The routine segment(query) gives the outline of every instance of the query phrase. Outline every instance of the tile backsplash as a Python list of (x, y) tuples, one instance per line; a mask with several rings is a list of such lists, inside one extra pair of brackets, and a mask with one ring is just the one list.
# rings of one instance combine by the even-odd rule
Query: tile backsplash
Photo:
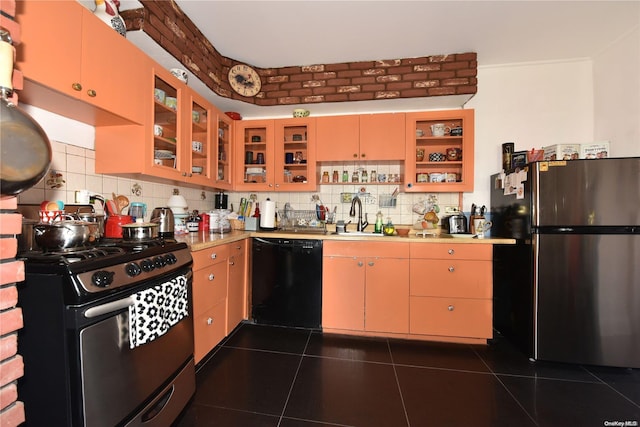
[[(75, 190), (88, 190), (93, 194), (99, 194), (108, 199), (112, 197), (112, 193), (125, 195), (132, 202), (144, 202), (147, 206), (147, 218), (154, 207), (164, 206), (176, 188), (186, 199), (190, 210), (207, 211), (213, 209), (215, 190), (205, 190), (133, 179), (117, 177), (95, 173), (95, 150), (58, 142), (52, 141), (53, 160), (49, 173), (36, 185), (18, 196), (18, 204), (38, 204), (45, 200), (53, 201), (60, 200), (67, 204), (75, 203)], [(288, 202), (294, 209), (305, 210), (315, 209), (315, 202), (311, 196), (318, 195), (323, 204), (332, 209), (337, 206), (336, 220), (349, 220), (350, 203), (343, 202), (345, 193), (352, 195), (364, 190), (361, 196), (363, 203), (363, 212), (368, 214), (369, 222), (373, 222), (378, 211), (382, 212), (385, 218), (389, 217), (396, 224), (414, 224), (419, 216), (411, 211), (414, 204), (423, 202), (431, 196), (435, 197), (443, 215), (445, 206), (459, 206), (459, 193), (398, 193), (396, 207), (378, 207), (379, 196), (389, 195), (398, 187), (402, 190), (402, 183), (375, 184), (350, 182), (342, 184), (320, 184), (316, 192), (261, 192), (255, 194), (257, 202), (261, 202), (268, 198), (275, 201), (279, 210)], [(366, 168), (387, 176), (400, 173), (399, 165), (366, 164)], [(332, 175), (333, 170), (348, 171), (350, 179), (354, 170), (364, 165), (321, 165), (320, 175), (326, 170)], [(241, 197), (250, 198), (249, 192), (228, 192), (230, 206), (238, 209)]]

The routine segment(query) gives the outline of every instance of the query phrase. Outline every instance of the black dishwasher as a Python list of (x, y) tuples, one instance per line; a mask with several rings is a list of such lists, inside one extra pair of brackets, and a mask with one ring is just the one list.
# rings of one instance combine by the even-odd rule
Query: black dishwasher
[(319, 329), (321, 325), (322, 295), (322, 240), (289, 239), (283, 238), (253, 238), (252, 253), (252, 318), (256, 323), (273, 325)]

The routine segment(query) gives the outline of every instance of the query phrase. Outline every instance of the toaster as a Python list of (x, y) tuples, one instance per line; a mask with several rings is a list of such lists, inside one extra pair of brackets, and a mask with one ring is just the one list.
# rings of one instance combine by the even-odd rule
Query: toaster
[(468, 233), (467, 220), (465, 216), (461, 213), (457, 214), (443, 217), (442, 222), (442, 227), (444, 232), (448, 234), (464, 234)]

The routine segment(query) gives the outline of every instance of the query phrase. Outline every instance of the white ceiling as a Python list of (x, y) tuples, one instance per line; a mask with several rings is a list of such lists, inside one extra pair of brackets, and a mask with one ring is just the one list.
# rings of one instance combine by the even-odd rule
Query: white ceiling
[[(569, 60), (575, 58), (593, 58), (640, 23), (640, 1), (306, 1), (260, 1), (174, 0), (222, 55), (262, 68), (402, 58), (466, 52), (477, 52), (479, 67), (528, 62)], [(449, 98), (434, 99), (390, 100), (360, 103), (337, 103), (308, 105), (313, 114), (343, 113), (349, 111), (385, 111), (459, 107), (468, 97)], [(244, 117), (271, 117), (288, 116), (294, 107), (260, 107), (237, 101), (230, 101), (211, 93), (207, 97), (223, 110), (239, 111)], [(144, 34), (128, 33), (127, 37), (167, 68), (180, 65)], [(141, 6), (136, 0), (122, 0), (121, 10)], [(204, 86), (192, 76), (189, 85), (200, 91), (209, 91)], [(479, 93), (483, 85), (479, 82)]]

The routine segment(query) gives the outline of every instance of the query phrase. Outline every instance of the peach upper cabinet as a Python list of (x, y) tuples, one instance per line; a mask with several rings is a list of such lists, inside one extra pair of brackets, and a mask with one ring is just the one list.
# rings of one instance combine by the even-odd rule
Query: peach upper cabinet
[(17, 66), (25, 76), (25, 90), (21, 93), (22, 101), (95, 126), (132, 123), (143, 123), (146, 98), (144, 82), (150, 65), (147, 56), (134, 45), (96, 17), (91, 11), (74, 1), (21, 1), (16, 4), (22, 31), (22, 43), (18, 52)]
[(381, 161), (392, 160), (403, 161), (405, 154), (405, 113), (385, 113), (383, 114), (370, 114), (320, 117), (316, 118), (316, 138), (317, 144), (316, 155), (317, 161)]
[(301, 191), (314, 190), (316, 186), (316, 152), (315, 148), (316, 122), (314, 118), (294, 118), (288, 119), (238, 121), (235, 125), (235, 189), (246, 191)]

